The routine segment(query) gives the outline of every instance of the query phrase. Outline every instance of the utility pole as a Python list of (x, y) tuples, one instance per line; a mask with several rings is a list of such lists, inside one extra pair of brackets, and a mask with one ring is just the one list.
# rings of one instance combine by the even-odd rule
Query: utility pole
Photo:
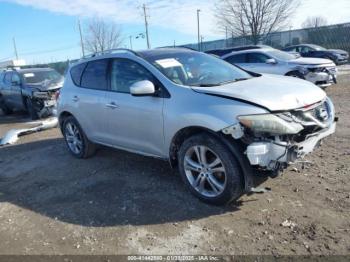
[(228, 30), (226, 25), (225, 30), (225, 47), (228, 47)]
[(79, 18), (78, 20), (78, 26), (80, 35), (80, 39), (82, 52), (83, 57), (85, 57), (84, 44), (83, 40), (81, 27), (80, 20)]
[(201, 35), (200, 38), (200, 50), (203, 50), (203, 44), (204, 36)]
[(132, 36), (129, 36), (130, 46), (131, 51), (133, 49), (132, 42)]
[(197, 9), (197, 26), (198, 40), (198, 51), (201, 51), (200, 46), (200, 28), (199, 15), (200, 9)]
[(15, 51), (16, 60), (18, 60), (18, 54), (16, 44), (15, 37), (13, 37), (14, 53)]
[(146, 4), (143, 4), (144, 19), (145, 21), (146, 36), (147, 42), (147, 48), (150, 49), (149, 33), (148, 32), (148, 22), (147, 17)]

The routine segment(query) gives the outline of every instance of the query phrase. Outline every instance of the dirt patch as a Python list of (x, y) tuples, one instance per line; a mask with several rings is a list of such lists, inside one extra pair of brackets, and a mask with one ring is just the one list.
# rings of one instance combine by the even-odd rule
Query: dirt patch
[[(106, 148), (100, 149), (96, 156), (88, 160), (80, 160), (70, 157), (58, 128), (22, 137), (18, 144), (0, 148), (0, 254), (170, 254), (350, 254), (350, 106), (350, 75), (341, 75), (338, 85), (330, 87), (327, 91), (335, 103), (339, 123), (335, 134), (324, 142), (323, 146), (308, 158), (312, 164), (302, 169), (289, 169), (278, 178), (268, 180), (264, 185), (273, 189), (270, 193), (242, 197), (239, 202), (223, 207), (208, 206), (195, 199), (184, 187), (177, 173), (171, 170), (168, 163), (157, 160)], [(27, 116), (20, 114), (13, 117), (0, 117), (0, 137), (9, 129), (20, 126), (18, 119), (25, 121)]]

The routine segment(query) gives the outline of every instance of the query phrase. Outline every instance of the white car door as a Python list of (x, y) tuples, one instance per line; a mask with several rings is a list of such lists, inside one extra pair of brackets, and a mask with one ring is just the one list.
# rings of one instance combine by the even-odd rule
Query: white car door
[(108, 144), (117, 147), (129, 150), (140, 152), (151, 155), (162, 156), (164, 144), (163, 127), (163, 106), (164, 98), (157, 96), (132, 96), (130, 93), (130, 86), (136, 82), (144, 80), (149, 80), (157, 86), (155, 77), (146, 69), (141, 65), (134, 61), (127, 59), (117, 58), (112, 60), (110, 72), (110, 90), (105, 98), (105, 117), (108, 121), (107, 130), (108, 128)]

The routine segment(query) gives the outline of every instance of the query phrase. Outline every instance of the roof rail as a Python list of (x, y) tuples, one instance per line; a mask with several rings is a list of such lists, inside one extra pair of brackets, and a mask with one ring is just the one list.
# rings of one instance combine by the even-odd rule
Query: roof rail
[(165, 46), (163, 47), (159, 47), (155, 49), (159, 49), (172, 48), (181, 49), (185, 49), (195, 51), (199, 51), (195, 49), (190, 47), (182, 46), (174, 46), (176, 47), (172, 46)]
[(115, 49), (110, 49), (93, 53), (82, 57), (82, 59), (85, 59), (90, 58), (107, 54), (111, 54), (119, 52), (128, 52), (133, 54), (137, 56), (138, 56), (138, 53), (130, 49), (124, 48), (117, 48)]
[(8, 66), (0, 68), (0, 70), (4, 72), (5, 71), (15, 71), (21, 69), (19, 66)]

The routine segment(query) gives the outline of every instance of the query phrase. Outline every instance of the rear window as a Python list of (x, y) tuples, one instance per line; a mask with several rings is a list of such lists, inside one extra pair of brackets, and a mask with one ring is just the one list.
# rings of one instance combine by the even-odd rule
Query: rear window
[(72, 69), (70, 71), (71, 76), (74, 84), (78, 86), (82, 85), (81, 84), (81, 77), (84, 70), (86, 66), (86, 63), (83, 63), (72, 67)]
[(81, 87), (92, 89), (107, 90), (108, 85), (107, 84), (107, 77), (108, 59), (104, 59), (100, 60), (97, 60), (89, 62), (85, 69), (81, 79)]

